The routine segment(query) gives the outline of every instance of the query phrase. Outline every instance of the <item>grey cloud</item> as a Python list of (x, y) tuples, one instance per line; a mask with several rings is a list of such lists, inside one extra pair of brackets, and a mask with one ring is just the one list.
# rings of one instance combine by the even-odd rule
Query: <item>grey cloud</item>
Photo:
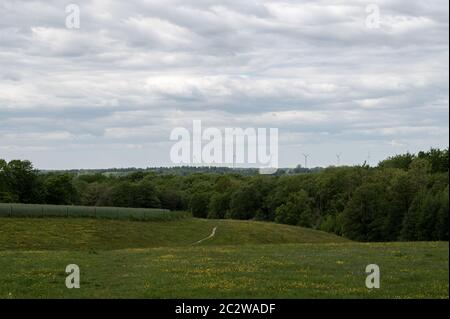
[[(30, 158), (40, 167), (99, 167), (113, 165), (125, 166), (170, 165), (168, 158), (170, 129), (181, 125), (189, 127), (191, 119), (202, 119), (207, 126), (279, 127), (281, 165), (295, 165), (303, 151), (314, 152), (316, 165), (333, 164), (335, 148), (345, 150), (348, 163), (364, 158), (370, 150), (374, 160), (399, 151), (448, 146), (448, 2), (444, 0), (430, 2), (397, 0), (378, 0), (382, 22), (378, 30), (365, 27), (365, 3), (358, 1), (224, 1), (212, 0), (190, 1), (163, 1), (143, 0), (130, 2), (93, 0), (80, 2), (82, 27), (78, 30), (65, 29), (65, 5), (75, 1), (21, 1), (5, 0), (0, 3), (0, 157)], [(120, 148), (128, 150), (126, 156), (120, 154)]]

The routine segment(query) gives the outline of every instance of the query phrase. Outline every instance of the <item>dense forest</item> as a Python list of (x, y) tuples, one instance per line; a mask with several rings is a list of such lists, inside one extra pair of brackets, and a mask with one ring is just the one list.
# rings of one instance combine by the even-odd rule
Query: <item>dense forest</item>
[(169, 170), (131, 170), (125, 174), (116, 175), (103, 173), (57, 172), (40, 172), (34, 169), (31, 162), (18, 160), (7, 162), (0, 159), (0, 202), (12, 203), (59, 204), (72, 205), (165, 208), (173, 210), (190, 210), (195, 217), (212, 218), (254, 219), (309, 227), (335, 233), (357, 241), (438, 240), (448, 240), (449, 195), (448, 168), (448, 150), (431, 149), (417, 154), (402, 154), (391, 157), (379, 163), (376, 168), (365, 165), (346, 167), (330, 167), (311, 171), (299, 168), (273, 175), (242, 174), (234, 170), (180, 174), (180, 169), (175, 168), (172, 175)]

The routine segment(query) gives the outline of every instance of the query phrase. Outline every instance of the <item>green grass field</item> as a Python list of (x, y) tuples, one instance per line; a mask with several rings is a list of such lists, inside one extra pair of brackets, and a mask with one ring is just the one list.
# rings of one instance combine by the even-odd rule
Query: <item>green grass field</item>
[(189, 218), (169, 222), (165, 221), (155, 222), (126, 221), (82, 218), (0, 218), (0, 250), (112, 250), (134, 248), (183, 247), (188, 246), (210, 235), (213, 228), (217, 226), (217, 232), (215, 237), (200, 244), (204, 246), (219, 245), (268, 244), (299, 243), (328, 243), (347, 242), (347, 240), (331, 234), (298, 227), (271, 223), (228, 220), (212, 220)]
[[(299, 227), (251, 221), (207, 220), (188, 218), (172, 221), (138, 221), (80, 218), (0, 218), (0, 298), (449, 298), (448, 248), (448, 242), (380, 243), (355, 243), (333, 235)], [(81, 270), (81, 288), (68, 290), (65, 286), (65, 267), (69, 264), (78, 264)], [(378, 264), (381, 271), (381, 288), (370, 290), (365, 287), (365, 267), (369, 264)], [(216, 226), (215, 236), (198, 243), (194, 243), (209, 236)]]

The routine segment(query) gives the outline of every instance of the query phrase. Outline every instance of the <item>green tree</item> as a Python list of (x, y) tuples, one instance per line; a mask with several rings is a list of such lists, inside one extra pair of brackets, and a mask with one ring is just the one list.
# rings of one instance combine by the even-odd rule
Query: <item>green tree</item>
[(134, 194), (136, 190), (136, 187), (130, 182), (123, 181), (113, 186), (111, 193), (112, 205), (118, 207), (136, 207), (134, 201)]
[(439, 208), (437, 213), (436, 232), (436, 237), (438, 240), (449, 241), (449, 186), (447, 185), (446, 189), (441, 192), (437, 195), (437, 199), (440, 203)]
[(134, 185), (135, 192), (133, 200), (133, 204), (135, 207), (146, 208), (161, 208), (161, 203), (157, 195), (156, 188), (152, 181), (145, 177), (143, 180), (138, 183)]
[(353, 240), (364, 241), (382, 241), (387, 239), (387, 233), (386, 220), (389, 208), (389, 204), (385, 188), (383, 184), (367, 183), (362, 185), (354, 192), (343, 213), (343, 234), (347, 237)]
[(215, 193), (211, 196), (208, 208), (209, 213), (208, 214), (208, 218), (217, 219), (221, 219), (225, 218), (225, 216), (230, 206), (230, 194), (228, 193)]
[(448, 172), (449, 157), (448, 148), (444, 150), (437, 149), (431, 148), (428, 152), (424, 152), (422, 151), (418, 153), (418, 158), (423, 159), (425, 159), (430, 163), (431, 167), (431, 171), (435, 173), (438, 172)]
[(17, 199), (10, 193), (8, 189), (6, 173), (7, 167), (7, 163), (4, 159), (0, 159), (0, 202), (3, 203), (11, 203), (17, 201)]
[(170, 187), (166, 187), (164, 188), (159, 188), (158, 191), (158, 197), (161, 203), (161, 207), (165, 209), (176, 210), (183, 210), (187, 209), (187, 206), (184, 192), (176, 189), (168, 188)]
[(411, 164), (416, 157), (415, 155), (408, 152), (409, 153), (403, 154), (401, 154), (389, 157), (378, 164), (379, 167), (384, 168), (396, 168), (406, 170), (408, 170)]
[(423, 241), (430, 240), (444, 240), (448, 239), (448, 186), (447, 189), (436, 194), (428, 190), (422, 190), (417, 194), (409, 211), (404, 220), (402, 231), (402, 238), (405, 240), (419, 240)]
[(314, 223), (314, 217), (312, 209), (312, 201), (304, 189), (298, 192), (290, 195), (288, 201), (284, 204), (277, 208), (275, 215), (275, 221), (279, 223), (283, 223), (293, 225), (298, 225), (306, 227), (312, 227)]
[(18, 200), (19, 203), (42, 203), (44, 199), (45, 191), (36, 171), (30, 161), (12, 160), (6, 166), (3, 161), (3, 177), (10, 197)]
[(111, 192), (112, 202), (114, 206), (123, 207), (150, 208), (159, 208), (161, 205), (159, 198), (157, 196), (157, 192), (155, 186), (150, 180), (144, 179), (137, 183), (126, 181), (122, 181), (114, 186)]
[(68, 174), (51, 174), (46, 177), (44, 182), (45, 194), (45, 202), (48, 204), (63, 205), (67, 205), (74, 204), (78, 200), (79, 196), (77, 189), (73, 186), (72, 176)]
[(230, 207), (226, 215), (226, 218), (240, 219), (245, 220), (254, 218), (258, 213), (261, 207), (262, 200), (263, 200), (259, 193), (251, 185), (245, 184), (236, 189), (231, 195), (230, 203)]
[(384, 240), (389, 240), (393, 241), (399, 239), (401, 235), (402, 224), (405, 217), (409, 210), (415, 195), (417, 192), (417, 188), (414, 184), (410, 175), (406, 172), (402, 170), (394, 170), (387, 181), (382, 181), (386, 186), (386, 190), (388, 193), (389, 207), (386, 219), (386, 236), (389, 236)]
[(112, 191), (112, 187), (106, 183), (101, 183), (96, 182), (89, 184), (84, 188), (82, 192), (81, 201), (82, 205), (89, 206), (113, 206)]
[(208, 193), (202, 192), (204, 193), (197, 193), (192, 196), (189, 203), (189, 208), (191, 212), (194, 217), (202, 218), (206, 218), (208, 215), (208, 207), (210, 198)]

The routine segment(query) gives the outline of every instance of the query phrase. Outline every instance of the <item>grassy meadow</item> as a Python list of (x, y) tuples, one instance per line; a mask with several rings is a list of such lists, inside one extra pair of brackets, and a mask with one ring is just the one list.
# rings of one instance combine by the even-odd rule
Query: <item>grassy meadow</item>
[(112, 250), (134, 248), (184, 247), (209, 236), (214, 227), (218, 228), (215, 237), (201, 243), (202, 246), (259, 244), (308, 243), (328, 243), (349, 242), (345, 239), (325, 232), (321, 232), (305, 228), (279, 224), (260, 222), (228, 220), (214, 220), (189, 218), (173, 221), (146, 222), (122, 220), (110, 220), (82, 218), (0, 218), (0, 250)]
[[(81, 218), (0, 218), (0, 298), (448, 298), (448, 257), (449, 247), (447, 242), (363, 243), (352, 242), (334, 235), (300, 227), (252, 221), (210, 220), (192, 218), (170, 221), (139, 221)], [(365, 266), (372, 263), (379, 264), (381, 272), (381, 288), (370, 290), (365, 287)], [(73, 263), (79, 265), (81, 272), (81, 288), (68, 290), (65, 286), (65, 266)], [(218, 227), (215, 236), (199, 243), (194, 243), (209, 236), (214, 227)]]

